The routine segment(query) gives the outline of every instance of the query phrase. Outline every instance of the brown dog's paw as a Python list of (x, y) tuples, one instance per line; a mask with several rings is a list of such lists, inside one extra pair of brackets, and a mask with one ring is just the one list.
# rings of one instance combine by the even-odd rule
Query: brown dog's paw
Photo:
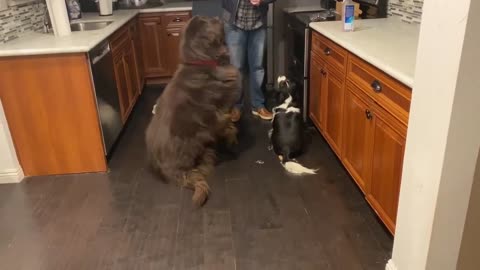
[(198, 208), (203, 206), (207, 200), (209, 193), (209, 189), (208, 184), (205, 183), (207, 182), (200, 182), (202, 183), (197, 183), (195, 186), (194, 193), (192, 197), (192, 202), (194, 206)]

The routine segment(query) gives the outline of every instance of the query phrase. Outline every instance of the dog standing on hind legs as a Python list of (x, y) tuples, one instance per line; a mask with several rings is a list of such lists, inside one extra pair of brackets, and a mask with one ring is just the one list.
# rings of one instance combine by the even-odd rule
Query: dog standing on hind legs
[(294, 159), (296, 157), (302, 154), (305, 146), (304, 137), (304, 124), (300, 109), (296, 107), (291, 94), (292, 93), (294, 85), (288, 81), (286, 77), (282, 76), (278, 78), (278, 88), (279, 93), (291, 93), (284, 96), (283, 100), (279, 100), (281, 104), (273, 108), (272, 128), (269, 132), (269, 137), (274, 151), (278, 156), (283, 167), (289, 172), (296, 175), (311, 174), (315, 174), (317, 170), (306, 168)]
[(211, 192), (206, 178), (213, 172), (215, 164), (215, 145), (222, 139), (231, 144), (236, 143), (237, 130), (228, 113), (240, 94), (239, 71), (230, 62), (223, 29), (223, 24), (220, 19), (196, 16), (190, 20), (183, 32), (180, 48), (181, 54), (181, 63), (169, 84), (154, 106), (152, 119), (147, 128), (146, 135), (147, 157), (152, 168), (166, 181), (176, 181), (180, 186), (195, 190), (192, 199), (195, 206), (202, 206)]

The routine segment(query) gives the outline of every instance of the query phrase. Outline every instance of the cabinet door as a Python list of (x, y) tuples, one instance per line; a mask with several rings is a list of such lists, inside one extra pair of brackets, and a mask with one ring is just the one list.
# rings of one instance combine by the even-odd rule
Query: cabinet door
[(165, 44), (167, 53), (166, 56), (167, 68), (170, 76), (172, 76), (176, 70), (179, 63), (179, 56), (180, 40), (181, 28), (170, 28), (166, 30), (166, 40)]
[(122, 53), (115, 56), (114, 61), (114, 68), (119, 98), (121, 113), (122, 119), (124, 123), (127, 117), (127, 110), (128, 112), (130, 102), (128, 94), (128, 82), (125, 71), (125, 63), (123, 54)]
[(136, 81), (138, 93), (141, 94), (141, 93), (143, 89), (144, 81), (143, 64), (141, 52), (140, 46), (141, 47), (139, 31), (137, 30), (139, 29), (137, 20), (134, 20), (130, 25), (130, 31), (131, 43), (134, 50), (135, 68), (137, 74), (136, 77)]
[(138, 84), (138, 80), (136, 67), (135, 54), (134, 48), (132, 46), (128, 46), (126, 49), (125, 53), (124, 58), (125, 63), (124, 64), (127, 78), (129, 105), (129, 109), (131, 109), (135, 103), (139, 94)]
[(165, 30), (162, 25), (161, 15), (156, 16), (140, 17), (140, 34), (142, 57), (145, 75), (147, 77), (156, 77), (167, 76), (168, 72), (166, 65), (166, 61), (165, 57), (170, 53), (164, 50), (163, 45), (164, 40), (161, 40), (164, 35)]
[(341, 156), (342, 123), (343, 119), (344, 88), (344, 76), (339, 72), (328, 65), (326, 65), (326, 69), (324, 74), (325, 82), (324, 88), (326, 93), (326, 96), (322, 110), (325, 116), (325, 129), (324, 135), (331, 146), (338, 156)]
[(309, 115), (312, 121), (316, 126), (316, 127), (322, 131), (323, 127), (323, 124), (321, 110), (321, 93), (323, 82), (324, 77), (322, 73), (323, 73), (324, 63), (312, 54), (310, 66), (309, 97)]
[(407, 128), (397, 119), (377, 105), (374, 105), (374, 120), (373, 143), (372, 167), (369, 192), (368, 193), (367, 199), (391, 232), (394, 233), (396, 220), (401, 178), (405, 145), (406, 141), (406, 132)]
[(351, 83), (347, 83), (345, 94), (343, 126), (343, 151), (342, 160), (345, 166), (363, 192), (366, 193), (369, 183), (372, 154), (372, 148), (373, 138), (372, 134), (373, 128), (373, 118), (370, 106), (370, 99)]

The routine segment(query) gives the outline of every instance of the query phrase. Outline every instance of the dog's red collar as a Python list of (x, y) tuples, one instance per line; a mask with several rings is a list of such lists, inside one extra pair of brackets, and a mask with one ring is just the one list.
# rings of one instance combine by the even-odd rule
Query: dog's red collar
[(200, 60), (198, 61), (192, 61), (184, 63), (187, 65), (199, 66), (203, 66), (215, 68), (218, 66), (218, 62), (214, 60)]

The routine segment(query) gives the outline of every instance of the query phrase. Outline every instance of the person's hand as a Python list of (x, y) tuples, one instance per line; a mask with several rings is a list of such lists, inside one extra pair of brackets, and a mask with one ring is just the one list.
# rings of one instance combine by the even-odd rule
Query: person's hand
[(255, 6), (259, 6), (262, 0), (250, 0), (250, 3)]

